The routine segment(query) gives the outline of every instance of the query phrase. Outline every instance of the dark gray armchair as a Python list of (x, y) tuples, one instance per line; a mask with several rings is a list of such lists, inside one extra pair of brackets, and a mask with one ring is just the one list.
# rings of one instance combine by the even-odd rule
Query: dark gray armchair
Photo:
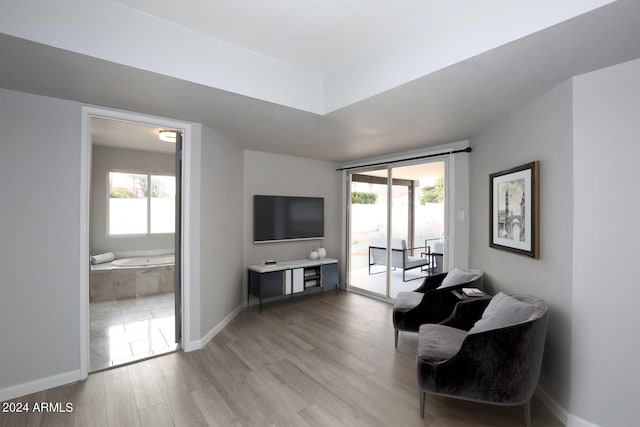
[[(488, 300), (469, 300), (458, 303), (452, 316), (441, 324), (427, 324), (420, 327), (418, 339), (417, 378), (420, 391), (420, 414), (424, 417), (425, 394), (427, 393), (474, 401), (511, 406), (524, 405), (526, 426), (531, 426), (530, 401), (538, 382), (547, 328), (547, 306), (540, 298), (515, 294), (512, 298), (500, 293), (494, 297), (504, 300), (505, 304), (490, 304)], [(517, 309), (511, 311), (509, 304)]]
[[(456, 305), (461, 300), (450, 291), (468, 287), (483, 288), (483, 273), (479, 270), (466, 270), (453, 269), (449, 280), (459, 272), (463, 272), (461, 276), (464, 281), (444, 288), (439, 288), (443, 283), (447, 285), (446, 277), (451, 273), (441, 273), (426, 277), (421, 286), (413, 291), (398, 293), (393, 310), (393, 319), (395, 339), (395, 345), (397, 349), (399, 331), (418, 332), (420, 325), (427, 323), (438, 323), (448, 318)], [(454, 279), (454, 283), (460, 281)]]

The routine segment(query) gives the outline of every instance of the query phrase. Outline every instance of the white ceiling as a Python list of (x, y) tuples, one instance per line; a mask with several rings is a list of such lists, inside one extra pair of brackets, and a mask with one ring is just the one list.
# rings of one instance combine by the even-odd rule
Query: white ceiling
[(163, 141), (159, 139), (159, 132), (165, 128), (161, 128), (143, 124), (124, 121), (93, 117), (90, 124), (91, 136), (91, 141), (93, 145), (111, 147), (132, 149), (136, 150), (174, 154), (176, 149), (175, 143)]
[[(387, 23), (375, 11), (382, 9), (390, 10), (391, 0), (372, 2), (365, 0), (345, 2), (337, 9), (333, 0), (323, 1), (301, 2), (297, 0), (262, 1), (240, 0), (229, 2), (202, 0), (192, 0), (185, 2), (177, 2), (170, 0), (117, 0), (117, 2), (240, 46), (306, 69), (328, 71), (334, 64), (346, 61), (351, 51), (375, 36), (383, 36), (385, 31), (392, 31), (395, 25), (404, 26), (407, 17), (399, 8)], [(342, 48), (336, 49), (328, 41), (338, 37), (342, 40)], [(353, 26), (355, 16), (360, 16), (363, 11), (373, 19), (358, 19)], [(406, 2), (412, 10), (422, 1)]]
[(459, 0), (436, 1), (416, 0), (318, 0), (314, 1), (284, 0), (273, 1), (251, 0), (218, 1), (204, 0), (190, 0), (178, 2), (171, 0), (115, 0), (119, 3), (195, 30), (307, 70), (325, 73), (349, 62), (357, 55), (371, 49), (381, 42), (408, 31), (433, 16), (441, 14)]
[[(251, 50), (263, 49), (258, 56), (279, 55), (277, 62), (263, 62), (264, 67), (240, 67), (238, 74), (248, 78), (235, 90), (223, 89), (189, 76), (193, 71), (209, 75), (219, 64), (221, 71), (233, 58), (247, 60), (247, 56), (229, 56), (204, 64), (212, 68), (191, 66), (179, 60), (191, 53), (192, 47), (179, 46), (174, 54), (165, 51), (162, 61), (154, 60), (153, 51), (141, 56), (151, 63), (184, 67), (179, 72), (156, 70), (138, 62), (140, 55), (128, 59), (117, 55), (131, 54), (126, 48), (150, 40), (144, 33), (124, 41), (109, 39), (93, 41), (92, 45), (115, 54), (92, 56), (73, 46), (60, 50), (61, 39), (79, 29), (62, 29), (56, 19), (42, 20), (39, 27), (22, 26), (19, 18), (33, 0), (13, 1), (14, 16), (0, 15), (0, 87), (83, 102), (201, 123), (248, 149), (342, 162), (466, 139), (563, 81), (572, 76), (640, 57), (640, 1), (621, 0), (481, 53), (460, 60), (408, 81), (398, 80), (393, 88), (354, 98), (359, 100), (329, 113), (319, 114), (264, 100), (278, 91), (264, 97), (244, 95), (272, 83), (261, 73), (273, 71), (270, 77), (300, 82), (281, 61), (289, 61), (310, 69), (321, 70), (377, 43), (374, 30), (385, 10), (342, 18), (350, 6), (361, 3), (349, 1), (345, 11), (333, 1), (315, 1), (295, 10), (295, 17), (317, 16), (300, 31), (301, 37), (285, 37), (294, 27), (291, 8), (262, 11), (260, 4), (277, 2), (234, 2), (216, 16), (232, 29), (223, 31), (228, 42), (240, 43), (243, 36)], [(379, 34), (412, 26), (411, 7), (422, 7), (416, 2), (398, 2), (404, 6), (393, 12)], [(203, 2), (200, 6), (194, 2), (185, 17), (176, 12), (180, 26), (214, 21), (205, 9), (224, 2)], [(61, 0), (56, 8), (44, 9), (51, 3), (44, 3), (39, 15), (60, 16), (60, 4), (81, 8), (96, 1)], [(170, 1), (139, 2), (134, 0), (122, 0), (130, 5), (141, 8), (157, 3), (156, 15), (173, 13)], [(34, 29), (45, 35), (45, 39), (17, 33)], [(350, 25), (362, 29), (350, 37), (343, 34)], [(261, 12), (230, 18), (241, 9)], [(366, 80), (370, 75), (366, 72), (354, 76), (354, 82)], [(345, 44), (327, 35), (335, 33), (346, 39)], [(259, 18), (262, 12), (265, 19), (254, 25), (243, 24)], [(207, 48), (198, 48), (192, 53), (207, 56)], [(536, 2), (561, 7), (568, 2)], [(92, 37), (67, 37), (80, 43)], [(330, 32), (331, 16), (335, 17), (335, 32)], [(460, 30), (456, 25), (447, 27), (453, 34)], [(383, 72), (382, 68), (372, 67), (370, 73)], [(331, 6), (334, 14), (319, 12)], [(471, 2), (476, 10), (485, 2)], [(102, 21), (96, 20), (90, 24), (99, 28)], [(428, 3), (442, 6), (446, 1)], [(405, 67), (410, 73), (418, 68)], [(283, 27), (280, 31), (266, 30)]]

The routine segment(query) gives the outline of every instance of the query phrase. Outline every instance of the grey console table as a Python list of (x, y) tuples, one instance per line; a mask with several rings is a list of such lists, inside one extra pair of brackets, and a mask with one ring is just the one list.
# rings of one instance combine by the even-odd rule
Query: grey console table
[(259, 309), (262, 310), (262, 299), (266, 298), (289, 295), (293, 298), (294, 294), (299, 294), (314, 288), (320, 288), (324, 291), (325, 287), (335, 286), (337, 294), (339, 293), (338, 272), (338, 260), (329, 258), (310, 260), (306, 259), (286, 261), (281, 261), (274, 264), (265, 265), (264, 263), (250, 266), (248, 268), (248, 288), (247, 305), (249, 305), (250, 296), (253, 295), (259, 298)]

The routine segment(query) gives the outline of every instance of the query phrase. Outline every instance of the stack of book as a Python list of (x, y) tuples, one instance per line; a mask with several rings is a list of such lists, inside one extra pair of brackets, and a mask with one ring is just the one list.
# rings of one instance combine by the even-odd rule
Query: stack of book
[(478, 296), (483, 296), (484, 294), (480, 289), (476, 288), (462, 288), (462, 293), (463, 291), (464, 295), (471, 297)]

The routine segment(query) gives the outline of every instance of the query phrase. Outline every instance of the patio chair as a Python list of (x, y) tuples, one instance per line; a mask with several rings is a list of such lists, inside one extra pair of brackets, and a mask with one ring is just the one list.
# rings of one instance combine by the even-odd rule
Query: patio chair
[[(406, 240), (392, 239), (391, 252), (391, 266), (394, 270), (398, 268), (402, 269), (403, 277), (403, 282), (419, 279), (425, 277), (425, 275), (420, 276), (409, 279), (406, 278), (406, 271), (418, 268), (425, 272), (425, 266), (428, 273), (431, 263), (430, 247), (423, 247), (407, 248)], [(375, 274), (387, 271), (385, 270), (376, 273), (372, 273), (371, 266), (376, 265), (386, 266), (387, 262), (387, 253), (386, 244), (380, 241), (376, 242), (374, 240), (374, 245), (369, 246), (369, 274)], [(417, 250), (423, 250), (423, 256), (417, 256), (409, 255)]]

